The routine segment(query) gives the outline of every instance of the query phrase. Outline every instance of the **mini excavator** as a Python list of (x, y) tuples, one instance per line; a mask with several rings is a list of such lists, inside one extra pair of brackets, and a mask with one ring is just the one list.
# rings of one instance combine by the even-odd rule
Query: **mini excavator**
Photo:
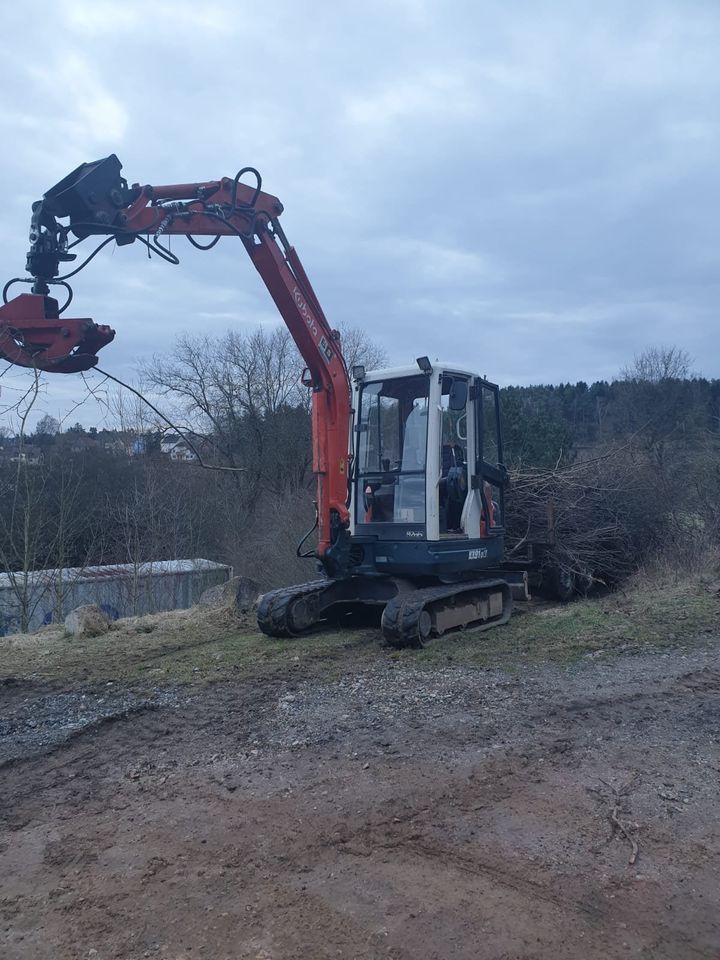
[[(288, 242), (279, 220), (284, 207), (276, 197), (262, 191), (261, 175), (252, 166), (241, 169), (234, 178), (170, 185), (128, 185), (116, 155), (79, 166), (33, 204), (26, 276), (7, 282), (0, 308), (0, 356), (15, 364), (47, 372), (74, 373), (95, 367), (98, 351), (112, 341), (116, 332), (89, 319), (66, 319), (73, 292), (68, 282), (107, 244), (143, 243), (151, 254), (178, 263), (164, 238), (182, 234), (199, 249), (210, 249), (223, 237), (238, 238), (264, 282), (307, 365), (301, 381), (312, 391), (312, 461), (317, 487), (315, 525), (298, 548), (298, 555), (315, 557), (321, 578), (262, 595), (257, 613), (260, 630), (273, 637), (293, 637), (326, 620), (369, 607), (380, 610), (383, 636), (393, 646), (420, 646), (430, 638), (462, 627), (487, 629), (510, 619), (513, 596), (527, 599), (527, 575), (504, 560), (504, 492), (508, 476), (503, 463), (498, 386), (458, 364), (433, 362), (423, 355), (414, 366), (370, 371), (359, 365), (347, 370), (338, 333), (330, 326), (295, 249)], [(72, 248), (91, 237), (104, 238), (81, 264), (62, 276), (61, 266), (77, 259)], [(31, 290), (8, 300), (8, 292), (15, 283), (30, 283)], [(50, 293), (53, 287), (65, 290), (63, 307)], [(301, 552), (316, 529), (317, 546)]]

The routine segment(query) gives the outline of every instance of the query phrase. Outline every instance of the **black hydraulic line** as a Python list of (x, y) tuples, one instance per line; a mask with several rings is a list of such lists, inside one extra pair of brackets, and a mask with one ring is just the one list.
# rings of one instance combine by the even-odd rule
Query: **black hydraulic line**
[(160, 245), (156, 241), (152, 242), (142, 236), (139, 233), (134, 236), (147, 247), (149, 251), (157, 253), (160, 257), (173, 265), (179, 265), (180, 261), (178, 257), (170, 251)]
[(301, 552), (303, 545), (318, 527), (319, 523), (319, 515), (317, 506), (317, 502), (313, 502), (315, 510), (315, 520), (313, 525), (303, 536), (297, 546), (296, 551), (296, 556), (303, 559), (307, 558), (316, 557), (316, 551), (304, 552), (306, 553)]
[(49, 281), (49, 283), (59, 285), (65, 287), (68, 297), (64, 305), (58, 309), (58, 314), (61, 315), (70, 305), (73, 299), (73, 291), (70, 285), (63, 280), (57, 279)]
[[(65, 228), (67, 232), (71, 231), (76, 232), (78, 228), (87, 228), (96, 230), (100, 229), (104, 232), (115, 234), (129, 233), (126, 227), (110, 224), (99, 224), (98, 222), (88, 221), (77, 222), (73, 221)], [(71, 243), (68, 247), (75, 246), (93, 234), (88, 234), (87, 236), (78, 238)]]
[(2, 295), (3, 303), (5, 304), (9, 303), (7, 295), (10, 288), (16, 283), (23, 283), (32, 284), (36, 281), (34, 278), (20, 278), (16, 277), (9, 280), (3, 287)]
[(187, 239), (196, 249), (204, 251), (210, 250), (218, 243), (221, 238), (220, 234), (216, 235), (208, 244), (202, 244), (195, 240), (195, 238), (191, 235), (187, 233)]
[(109, 236), (104, 239), (86, 259), (76, 268), (68, 274), (54, 278), (52, 282), (62, 283), (79, 273), (84, 267), (88, 265), (97, 254), (106, 246), (111, 242), (115, 240), (115, 236)]
[[(46, 280), (47, 284), (65, 286), (68, 296), (64, 306), (57, 311), (60, 315), (66, 310), (72, 301), (73, 297), (73, 292), (71, 286), (65, 281), (61, 279)], [(3, 304), (8, 304), (8, 300), (7, 293), (14, 283), (21, 283), (34, 284), (37, 278), (13, 278), (5, 284), (2, 293)]]
[(262, 178), (258, 170), (252, 166), (247, 166), (240, 169), (234, 178), (231, 196), (232, 200), (231, 202), (233, 210), (237, 208), (237, 189), (240, 178), (247, 172), (252, 173), (256, 178), (256, 190), (248, 206), (254, 207), (262, 187)]
[[(210, 217), (219, 221), (229, 228), (238, 236), (242, 239), (248, 240), (252, 238), (254, 234), (254, 227), (257, 216), (253, 214), (250, 228), (247, 232), (243, 232), (225, 217), (213, 211), (208, 210), (204, 210), (201, 215)], [(246, 213), (242, 208), (238, 208), (241, 212)]]

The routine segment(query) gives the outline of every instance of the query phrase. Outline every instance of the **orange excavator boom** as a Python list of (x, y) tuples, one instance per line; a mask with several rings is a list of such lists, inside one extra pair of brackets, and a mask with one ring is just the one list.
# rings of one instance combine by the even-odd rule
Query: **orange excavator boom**
[[(295, 249), (288, 243), (278, 219), (284, 208), (277, 198), (262, 191), (260, 174), (252, 167), (242, 168), (233, 178), (181, 184), (129, 186), (121, 174), (122, 165), (115, 154), (93, 163), (83, 164), (52, 188), (33, 207), (26, 277), (13, 279), (5, 286), (0, 314), (0, 356), (15, 364), (50, 372), (71, 373), (92, 368), (97, 362), (97, 352), (112, 341), (116, 332), (89, 319), (64, 319), (63, 314), (73, 297), (68, 282), (106, 245), (114, 241), (120, 246), (140, 241), (154, 254), (176, 265), (178, 259), (164, 243), (164, 236), (184, 235), (198, 248), (210, 249), (220, 237), (238, 237), (268, 289), (308, 369), (302, 380), (312, 391), (313, 469), (317, 479), (318, 557), (331, 577), (342, 568), (349, 550), (348, 474), (351, 385), (337, 333), (329, 324)], [(75, 260), (74, 247), (92, 235), (105, 238), (80, 266), (61, 276), (60, 265)], [(31, 283), (31, 291), (8, 300), (8, 291), (14, 283)], [(49, 293), (58, 284), (69, 293), (63, 308)], [(249, 175), (256, 180), (253, 187), (242, 180)], [(201, 243), (196, 237), (210, 237), (210, 243)]]

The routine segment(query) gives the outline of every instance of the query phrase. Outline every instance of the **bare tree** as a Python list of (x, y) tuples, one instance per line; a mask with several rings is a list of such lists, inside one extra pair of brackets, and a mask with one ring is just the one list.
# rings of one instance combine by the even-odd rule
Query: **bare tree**
[[(219, 338), (185, 335), (178, 336), (172, 354), (141, 364), (142, 381), (161, 395), (175, 401), (191, 426), (223, 433), (227, 426), (243, 417), (275, 413), (283, 407), (306, 405), (307, 390), (299, 383), (304, 365), (286, 328), (278, 327), (268, 331), (262, 328), (250, 334), (231, 330)], [(348, 366), (361, 363), (370, 369), (387, 364), (387, 353), (370, 339), (364, 330), (346, 326), (340, 331), (342, 348)]]
[(35, 435), (38, 436), (54, 437), (59, 433), (61, 425), (58, 420), (47, 414), (45, 414), (38, 422), (35, 431)]
[[(38, 399), (41, 382), (37, 371), (33, 371), (33, 379), (25, 394), (12, 406), (12, 410), (19, 418), (18, 443), (14, 466), (0, 482), (1, 501), (4, 508), (0, 513), (1, 532), (0, 541), (0, 561), (18, 605), (20, 631), (26, 632), (35, 604), (32, 580), (42, 523), (38, 521), (38, 494), (37, 475), (33, 473), (34, 465), (29, 467), (25, 446), (26, 430), (28, 419)], [(41, 476), (41, 489), (44, 484)]]
[[(27, 447), (25, 434), (28, 418), (38, 397), (40, 381), (36, 373), (33, 386), (27, 393), (25, 402), (16, 409), (19, 422), (17, 452), (12, 462), (0, 468), (0, 568), (6, 576), (13, 595), (19, 629), (25, 632), (38, 608), (50, 598), (52, 609), (44, 611), (50, 616), (61, 618), (68, 586), (64, 581), (63, 571), (68, 555), (76, 555), (76, 543), (87, 540), (90, 519), (81, 500), (82, 475), (76, 463), (66, 457), (49, 458), (36, 455), (31, 447)], [(39, 437), (52, 437), (57, 430), (57, 421), (46, 415), (39, 423)]]
[(125, 601), (134, 614), (140, 613), (142, 576), (152, 571), (153, 561), (169, 557), (174, 531), (164, 515), (163, 507), (170, 499), (165, 488), (166, 477), (156, 462), (149, 461), (135, 465), (122, 490), (106, 497), (106, 512), (111, 530), (112, 542), (110, 546), (113, 555), (129, 568), (128, 576), (121, 582)]
[[(251, 333), (231, 331), (218, 338), (184, 335), (178, 338), (172, 354), (143, 364), (140, 370), (144, 383), (176, 408), (175, 416), (191, 429), (205, 434), (214, 446), (220, 463), (242, 470), (234, 478), (235, 486), (249, 504), (255, 503), (263, 491), (269, 489), (277, 493), (296, 489), (305, 483), (311, 460), (309, 410), (309, 391), (299, 382), (304, 364), (287, 329), (277, 327), (270, 330), (261, 328)], [(385, 354), (372, 343), (364, 332), (348, 328), (344, 334), (344, 350), (349, 363), (383, 364)]]
[(364, 365), (368, 371), (380, 369), (387, 366), (389, 361), (386, 351), (379, 345), (372, 340), (363, 328), (346, 325), (342, 325), (339, 330), (341, 347), (348, 369), (355, 365)]
[(672, 379), (687, 379), (693, 376), (692, 369), (692, 359), (688, 352), (677, 346), (661, 346), (650, 347), (635, 356), (632, 363), (622, 368), (620, 378), (627, 381), (657, 383)]
[(139, 435), (148, 433), (161, 431), (165, 426), (146, 403), (139, 397), (117, 386), (116, 389), (108, 391), (107, 404), (111, 424), (123, 434)]

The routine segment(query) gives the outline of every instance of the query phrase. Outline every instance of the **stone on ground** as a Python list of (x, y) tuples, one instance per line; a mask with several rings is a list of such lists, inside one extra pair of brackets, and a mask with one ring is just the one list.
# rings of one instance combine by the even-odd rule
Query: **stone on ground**
[(78, 606), (66, 616), (64, 621), (65, 629), (76, 637), (95, 637), (105, 634), (109, 630), (110, 622), (107, 616), (100, 607), (94, 604)]
[(237, 576), (226, 582), (212, 587), (205, 591), (200, 598), (199, 603), (201, 607), (225, 611), (233, 613), (245, 614), (251, 611), (259, 596), (259, 584), (250, 578)]

